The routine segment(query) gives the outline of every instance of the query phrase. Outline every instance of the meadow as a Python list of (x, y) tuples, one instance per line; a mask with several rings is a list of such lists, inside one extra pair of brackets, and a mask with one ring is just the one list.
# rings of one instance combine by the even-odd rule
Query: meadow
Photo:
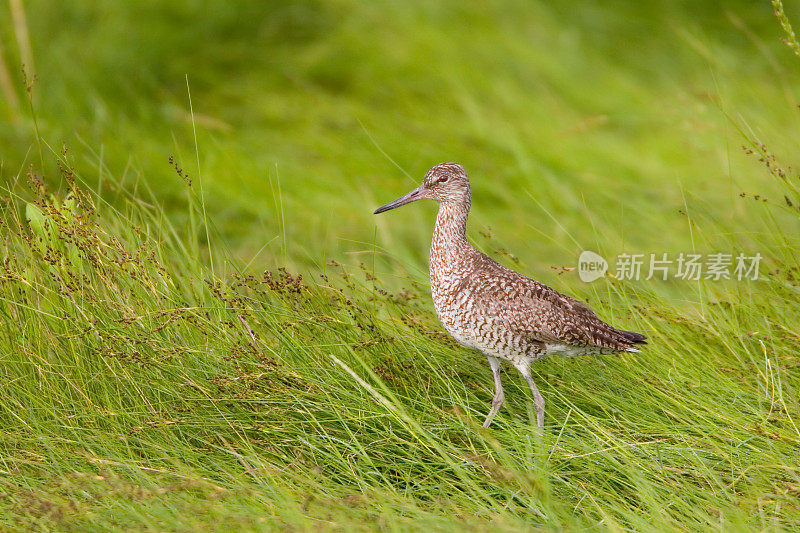
[[(0, 526), (9, 531), (334, 531), (339, 530), (790, 531), (800, 529), (800, 151), (800, 48), (787, 23), (800, 24), (800, 8), (787, 2), (785, 18), (773, 15), (780, 2), (533, 2), (189, 1), (159, 2), (11, 0), (0, 4)], [(489, 430), (481, 427), (494, 391), (486, 358), (458, 346), (443, 333), (430, 301), (426, 260), (436, 205), (421, 202), (375, 217), (372, 210), (416, 186), (428, 168), (442, 161), (459, 161), (470, 173), (473, 201), (468, 234), (475, 245), (502, 263), (587, 302), (616, 327), (646, 333), (649, 343), (641, 353), (539, 360), (532, 371), (548, 406), (544, 431), (539, 434), (527, 385), (513, 368), (505, 370), (506, 403)], [(621, 254), (740, 253), (762, 257), (758, 279), (624, 279), (612, 270), (592, 283), (581, 282), (575, 267), (584, 249), (612, 261)]]

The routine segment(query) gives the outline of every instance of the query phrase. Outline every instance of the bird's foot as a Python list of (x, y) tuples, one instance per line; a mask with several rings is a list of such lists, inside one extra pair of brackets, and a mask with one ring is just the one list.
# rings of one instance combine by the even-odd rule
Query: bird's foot
[(493, 398), (490, 411), (484, 423), (483, 422), (483, 427), (488, 428), (495, 416), (499, 411), (501, 407), (504, 402), (504, 394), (501, 389), (499, 392), (497, 392)]

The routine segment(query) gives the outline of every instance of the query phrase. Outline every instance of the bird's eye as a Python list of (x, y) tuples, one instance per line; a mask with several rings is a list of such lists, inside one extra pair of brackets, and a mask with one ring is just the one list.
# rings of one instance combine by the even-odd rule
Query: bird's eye
[(439, 179), (439, 183), (443, 183), (447, 182), (449, 178), (448, 176), (444, 176)]

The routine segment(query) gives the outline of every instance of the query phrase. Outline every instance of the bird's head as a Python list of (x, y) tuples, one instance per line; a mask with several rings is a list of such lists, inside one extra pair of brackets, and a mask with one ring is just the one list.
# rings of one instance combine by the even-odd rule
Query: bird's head
[(456, 163), (440, 163), (431, 168), (426, 174), (420, 186), (403, 196), (378, 208), (374, 213), (376, 214), (393, 209), (414, 201), (425, 198), (434, 200), (441, 203), (449, 203), (464, 204), (469, 208), (470, 198), (470, 189), (468, 177), (464, 168)]

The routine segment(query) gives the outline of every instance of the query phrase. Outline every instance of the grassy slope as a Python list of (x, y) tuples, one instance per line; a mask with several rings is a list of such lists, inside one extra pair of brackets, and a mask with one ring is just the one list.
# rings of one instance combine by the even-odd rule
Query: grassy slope
[[(791, 159), (795, 150), (797, 62), (781, 44), (767, 5), (672, 3), (606, 10), (601, 3), (534, 5), (513, 2), (468, 8), (434, 3), (416, 9), (342, 2), (263, 6), (176, 3), (171, 7), (26, 3), (39, 78), (34, 101), (44, 144), (40, 158), (29, 118), (0, 127), (2, 174), (10, 201), (3, 206), (2, 345), (2, 523), (7, 527), (192, 529), (224, 526), (305, 528), (418, 525), (503, 529), (528, 524), (575, 528), (793, 528), (800, 522), (798, 371), (797, 212), (780, 206), (783, 194), (797, 195), (737, 147), (745, 141), (737, 128)], [(441, 337), (426, 294), (426, 253), (433, 207), (413, 206), (374, 220), (370, 208), (406, 191), (433, 162), (458, 159), (471, 171), (475, 199), (471, 233), (477, 245), (513, 265), (503, 249), (513, 250), (525, 272), (594, 303), (603, 317), (652, 337), (642, 355), (541, 361), (535, 374), (548, 404), (548, 427), (541, 438), (534, 431), (528, 393), (514, 372), (506, 372), (508, 402), (491, 432), (478, 427), (492, 394), (488, 367)], [(768, 281), (754, 284), (601, 281), (588, 286), (549, 267), (571, 265), (584, 247), (612, 256), (623, 251), (758, 250), (767, 257)], [(24, 185), (29, 162), (60, 192), (56, 200)], [(185, 75), (192, 88), (202, 179), (198, 178)], [(12, 24), (0, 16), (7, 61), (14, 53)], [(166, 161), (170, 154), (192, 175), (191, 190)], [(282, 265), (305, 276), (254, 274)], [(77, 183), (54, 165), (75, 166)], [(413, 175), (405, 178), (386, 156)]]

